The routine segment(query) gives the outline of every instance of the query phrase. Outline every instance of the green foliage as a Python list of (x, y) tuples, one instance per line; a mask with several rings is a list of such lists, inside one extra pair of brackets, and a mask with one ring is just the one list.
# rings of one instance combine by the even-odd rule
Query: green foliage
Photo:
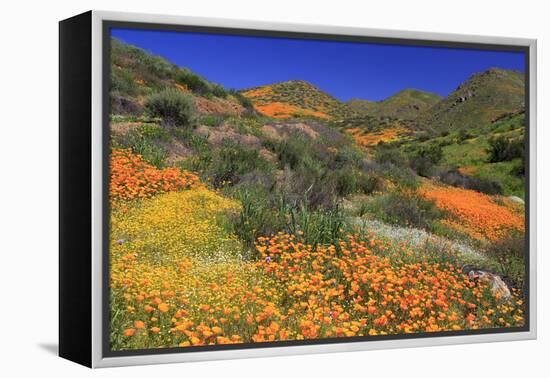
[(457, 139), (458, 143), (461, 143), (468, 139), (469, 139), (472, 137), (468, 130), (464, 128), (463, 128), (458, 131)]
[(148, 139), (166, 142), (170, 141), (170, 134), (164, 129), (156, 125), (152, 124), (144, 124), (139, 127), (138, 131), (141, 136)]
[(211, 93), (212, 89), (208, 81), (204, 79), (198, 75), (185, 68), (181, 68), (176, 74), (175, 78), (176, 82), (187, 87), (191, 91), (201, 94)]
[(113, 67), (111, 74), (111, 85), (110, 89), (112, 93), (120, 95), (134, 95), (137, 90), (137, 86), (134, 81), (132, 74), (128, 70), (118, 67)]
[(254, 149), (249, 149), (236, 142), (226, 141), (221, 147), (216, 150), (214, 155), (207, 170), (212, 182), (215, 187), (222, 187), (229, 184), (236, 184), (242, 175), (256, 171), (265, 172), (269, 172), (272, 168), (268, 161), (259, 155), (258, 151)]
[(359, 167), (363, 159), (361, 153), (356, 149), (350, 146), (346, 145), (340, 147), (337, 152), (334, 158), (335, 163), (337, 168), (346, 167)]
[(228, 92), (221, 86), (217, 84), (211, 84), (211, 92), (213, 96), (221, 98), (225, 98), (228, 96)]
[(443, 218), (445, 213), (438, 209), (432, 201), (427, 200), (412, 192), (408, 193), (404, 192), (392, 192), (387, 194), (375, 197), (371, 202), (365, 205), (366, 207), (362, 212), (367, 212), (388, 223), (396, 225), (426, 229), (428, 231), (432, 231), (433, 224), (438, 220)]
[(250, 113), (255, 113), (252, 101), (246, 97), (242, 95), (239, 91), (232, 89), (228, 91), (228, 93), (235, 97), (246, 110)]
[(145, 103), (145, 109), (148, 114), (153, 117), (158, 117), (162, 119), (165, 124), (189, 128), (194, 126), (194, 114), (193, 103), (190, 97), (184, 93), (176, 89), (165, 89), (156, 93), (155, 93), (148, 97)]
[(143, 90), (152, 89), (161, 89), (166, 86), (166, 81), (173, 77), (178, 68), (161, 57), (150, 54), (144, 50), (121, 42), (115, 39), (111, 39), (111, 56), (113, 71), (114, 75), (119, 67), (123, 68), (132, 74), (132, 79), (138, 79), (143, 81), (144, 85)]
[(245, 185), (237, 188), (231, 193), (233, 197), (239, 200), (242, 205), (240, 213), (232, 218), (232, 230), (243, 242), (247, 250), (253, 249), (254, 243), (259, 236), (271, 235), (285, 228), (286, 224), (285, 211), (285, 207), (278, 208), (273, 205), (273, 194), (261, 186), (257, 185)]
[(435, 165), (439, 163), (443, 156), (443, 151), (441, 145), (436, 143), (421, 144), (409, 158), (409, 163), (411, 168), (419, 174), (420, 176), (429, 177), (433, 176), (435, 169)]
[(392, 164), (396, 166), (406, 166), (406, 159), (402, 153), (398, 148), (389, 148), (384, 146), (380, 146), (376, 149), (374, 158), (378, 163), (383, 164), (388, 164), (386, 163)]
[(336, 191), (339, 196), (344, 197), (350, 194), (358, 193), (365, 194), (370, 194), (381, 189), (382, 185), (380, 177), (374, 173), (365, 173), (351, 166), (346, 166), (335, 171), (334, 174), (336, 185)]
[(524, 256), (525, 246), (525, 234), (521, 233), (517, 233), (492, 243), (487, 250), (487, 255), (497, 263), (496, 268), (500, 274), (511, 280), (514, 286), (519, 289), (523, 289), (524, 284), (525, 266)]
[(416, 153), (417, 156), (429, 160), (433, 165), (438, 164), (441, 160), (443, 156), (443, 151), (441, 145), (434, 143), (429, 143), (431, 144), (423, 145), (419, 146)]
[(311, 211), (308, 207), (306, 202), (302, 202), (298, 207), (294, 207), (290, 209), (290, 218), (288, 224), (288, 229), (291, 234), (297, 234), (302, 233), (305, 242), (313, 246), (331, 244), (338, 247), (338, 242), (342, 239), (345, 233), (344, 229), (345, 223), (343, 213), (338, 205), (331, 209), (322, 211)]
[(123, 147), (131, 148), (133, 152), (142, 156), (148, 162), (157, 167), (162, 167), (167, 156), (167, 152), (163, 142), (168, 142), (169, 136), (160, 126), (144, 124), (138, 128), (129, 132), (122, 140), (121, 143)]
[(186, 146), (192, 149), (194, 153), (185, 160), (178, 162), (178, 166), (183, 169), (200, 173), (203, 179), (207, 180), (209, 178), (206, 174), (212, 162), (213, 156), (212, 150), (208, 143), (208, 138), (209, 137), (193, 133), (190, 129), (186, 129), (177, 128), (172, 130), (173, 135)]
[(276, 152), (278, 156), (279, 166), (283, 168), (288, 165), (291, 169), (295, 169), (308, 163), (306, 159), (311, 159), (312, 156), (311, 145), (310, 141), (298, 134), (295, 134), (290, 137), (282, 141), (276, 145)]
[(237, 133), (244, 135), (253, 135), (261, 139), (263, 138), (263, 134), (261, 130), (263, 125), (262, 120), (255, 117), (228, 117), (227, 120), (227, 124), (233, 128)]
[(526, 169), (526, 165), (525, 156), (523, 155), (521, 159), (515, 161), (513, 164), (512, 168), (510, 169), (510, 173), (515, 176), (523, 180), (524, 180), (525, 173)]
[(483, 164), (474, 174), (474, 177), (494, 181), (502, 188), (502, 194), (507, 195), (514, 195), (524, 199), (525, 191), (525, 179), (521, 175), (517, 175), (514, 169), (519, 169), (517, 173), (521, 173), (521, 166), (523, 166), (521, 159), (515, 159), (515, 161)]
[(242, 208), (239, 214), (231, 218), (231, 229), (243, 242), (248, 252), (253, 248), (254, 243), (259, 236), (270, 236), (281, 230), (296, 235), (301, 234), (306, 242), (314, 247), (318, 245), (337, 245), (347, 230), (344, 216), (341, 209), (338, 205), (328, 210), (312, 210), (306, 195), (298, 202), (289, 201), (283, 194), (273, 192), (259, 185), (254, 184), (250, 185), (237, 186), (228, 193), (241, 202)]
[(487, 149), (488, 157), (488, 161), (492, 163), (507, 161), (510, 161), (517, 158), (523, 158), (525, 151), (525, 144), (523, 138), (514, 139), (510, 139), (505, 136), (500, 135), (489, 139), (489, 146)]
[(202, 126), (203, 125), (210, 127), (217, 127), (221, 125), (227, 117), (222, 115), (212, 115), (208, 114), (210, 115), (204, 115), (200, 117), (199, 122)]
[(180, 84), (186, 86), (190, 90), (195, 93), (207, 97), (216, 97), (225, 98), (228, 96), (228, 92), (221, 86), (217, 84), (209, 82), (209, 81), (185, 68), (181, 68), (176, 72), (175, 77), (175, 81)]

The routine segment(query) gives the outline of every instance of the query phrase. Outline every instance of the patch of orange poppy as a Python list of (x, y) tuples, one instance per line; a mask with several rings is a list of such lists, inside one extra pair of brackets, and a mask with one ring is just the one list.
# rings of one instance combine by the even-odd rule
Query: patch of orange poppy
[(178, 168), (170, 167), (159, 169), (153, 166), (147, 162), (139, 155), (134, 154), (130, 149), (121, 149), (113, 148), (111, 152), (110, 163), (110, 180), (109, 193), (112, 206), (119, 201), (126, 201), (141, 198), (149, 197), (155, 194), (172, 191), (202, 187), (198, 176), (186, 171), (182, 171)]
[(445, 221), (446, 224), (479, 240), (486, 240), (495, 241), (508, 235), (510, 231), (524, 232), (525, 228), (525, 220), (523, 215), (515, 209), (506, 201), (501, 201), (498, 203), (490, 196), (476, 191), (446, 186), (425, 185), (420, 191), (425, 198), (435, 201), (437, 207), (447, 211), (454, 217)]
[(255, 104), (254, 107), (258, 112), (266, 116), (273, 118), (278, 118), (282, 119), (303, 116), (308, 116), (325, 119), (330, 119), (331, 117), (325, 113), (316, 110), (300, 108), (300, 107), (286, 103), (278, 102), (272, 102), (265, 104)]

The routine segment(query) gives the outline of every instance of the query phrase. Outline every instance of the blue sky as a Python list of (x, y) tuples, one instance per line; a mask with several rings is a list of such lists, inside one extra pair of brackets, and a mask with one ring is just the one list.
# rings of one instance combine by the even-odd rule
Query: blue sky
[(474, 73), (494, 67), (524, 71), (524, 53), (478, 50), (404, 46), (397, 45), (281, 38), (238, 36), (213, 34), (122, 29), (112, 29), (112, 35), (122, 41), (142, 48), (156, 55), (160, 55), (178, 66), (186, 67), (210, 80), (229, 88), (240, 89), (294, 79), (305, 80), (343, 101), (353, 98), (359, 98), (376, 101), (381, 100), (405, 88), (414, 88), (436, 93), (444, 97)]

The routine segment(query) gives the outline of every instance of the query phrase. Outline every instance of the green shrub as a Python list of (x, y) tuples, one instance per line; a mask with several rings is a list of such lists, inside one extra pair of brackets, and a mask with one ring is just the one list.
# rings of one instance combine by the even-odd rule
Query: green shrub
[(381, 164), (392, 164), (396, 166), (406, 166), (406, 160), (402, 153), (399, 149), (395, 148), (389, 148), (384, 145), (377, 147), (375, 154), (375, 161)]
[(337, 152), (334, 158), (335, 163), (336, 167), (345, 167), (350, 165), (355, 167), (359, 167), (362, 161), (362, 156), (360, 152), (350, 146), (342, 146)]
[(260, 156), (257, 150), (246, 148), (238, 143), (230, 141), (226, 141), (220, 148), (216, 150), (207, 173), (212, 179), (214, 186), (219, 187), (229, 184), (237, 184), (240, 176), (252, 172), (256, 170), (265, 172), (271, 170), (271, 166), (267, 160)]
[(516, 233), (492, 243), (487, 250), (487, 256), (495, 260), (497, 264), (496, 268), (500, 274), (511, 281), (516, 288), (523, 289), (524, 284), (525, 266), (524, 260), (525, 242), (525, 233)]
[(424, 158), (429, 160), (434, 165), (439, 163), (443, 157), (443, 151), (441, 145), (436, 143), (431, 143), (426, 145), (422, 145), (418, 148), (416, 152), (416, 156)]
[(354, 193), (358, 191), (358, 172), (349, 166), (338, 170), (334, 173), (336, 182), (336, 190), (338, 195), (343, 197), (349, 194)]
[(228, 95), (227, 91), (221, 86), (217, 84), (212, 84), (211, 87), (211, 92), (213, 96), (221, 98), (226, 98)]
[(134, 79), (131, 73), (123, 68), (113, 67), (111, 74), (111, 84), (110, 88), (111, 92), (118, 95), (129, 96), (134, 95), (137, 91), (137, 86), (134, 82)]
[(199, 94), (207, 94), (212, 92), (212, 88), (209, 82), (198, 75), (185, 68), (181, 68), (176, 74), (176, 81), (180, 84), (184, 85), (190, 90)]
[(148, 97), (145, 103), (145, 109), (148, 114), (153, 117), (160, 117), (165, 124), (181, 127), (187, 127), (189, 128), (194, 126), (194, 112), (192, 99), (186, 94), (176, 89), (165, 89)]
[(311, 149), (311, 143), (301, 135), (295, 133), (279, 143), (275, 145), (280, 167), (283, 168), (288, 165), (292, 169), (296, 169), (306, 163), (306, 159), (311, 157), (313, 153)]
[(431, 137), (430, 133), (426, 132), (421, 132), (416, 135), (416, 139), (420, 142), (424, 142), (430, 139), (431, 139)]
[(515, 160), (517, 158), (523, 158), (525, 153), (525, 146), (523, 138), (510, 139), (505, 136), (497, 136), (489, 139), (489, 146), (486, 150), (488, 154), (488, 161), (492, 163)]
[(405, 189), (416, 188), (419, 184), (417, 176), (409, 167), (403, 167), (392, 165), (383, 168), (381, 171), (383, 175), (394, 183), (401, 189)]
[(333, 176), (335, 180), (336, 193), (341, 197), (356, 193), (369, 194), (381, 189), (382, 183), (379, 176), (374, 173), (366, 173), (350, 166), (348, 166), (334, 171)]
[(520, 178), (524, 178), (526, 169), (526, 165), (525, 156), (522, 157), (522, 158), (515, 162), (513, 166), (510, 171), (511, 174)]
[(393, 192), (376, 198), (370, 204), (369, 213), (373, 214), (387, 223), (408, 227), (422, 228), (431, 231), (433, 223), (444, 217), (445, 213), (437, 208), (433, 202), (425, 199), (414, 193)]
[(429, 144), (420, 146), (413, 152), (409, 158), (409, 164), (412, 169), (417, 172), (418, 175), (426, 177), (431, 177), (435, 172), (435, 165), (440, 162), (443, 156), (443, 151), (441, 145), (436, 143), (431, 143)]
[(435, 172), (435, 167), (431, 160), (425, 157), (419, 156), (414, 154), (410, 159), (410, 167), (419, 175), (425, 177), (431, 177)]

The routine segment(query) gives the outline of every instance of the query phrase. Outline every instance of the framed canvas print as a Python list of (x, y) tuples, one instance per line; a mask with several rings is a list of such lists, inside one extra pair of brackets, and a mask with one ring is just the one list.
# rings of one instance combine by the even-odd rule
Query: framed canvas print
[(457, 35), (91, 11), (60, 22), (60, 356), (91, 367), (112, 366), (529, 339), (536, 337), (536, 41), (524, 39)]

